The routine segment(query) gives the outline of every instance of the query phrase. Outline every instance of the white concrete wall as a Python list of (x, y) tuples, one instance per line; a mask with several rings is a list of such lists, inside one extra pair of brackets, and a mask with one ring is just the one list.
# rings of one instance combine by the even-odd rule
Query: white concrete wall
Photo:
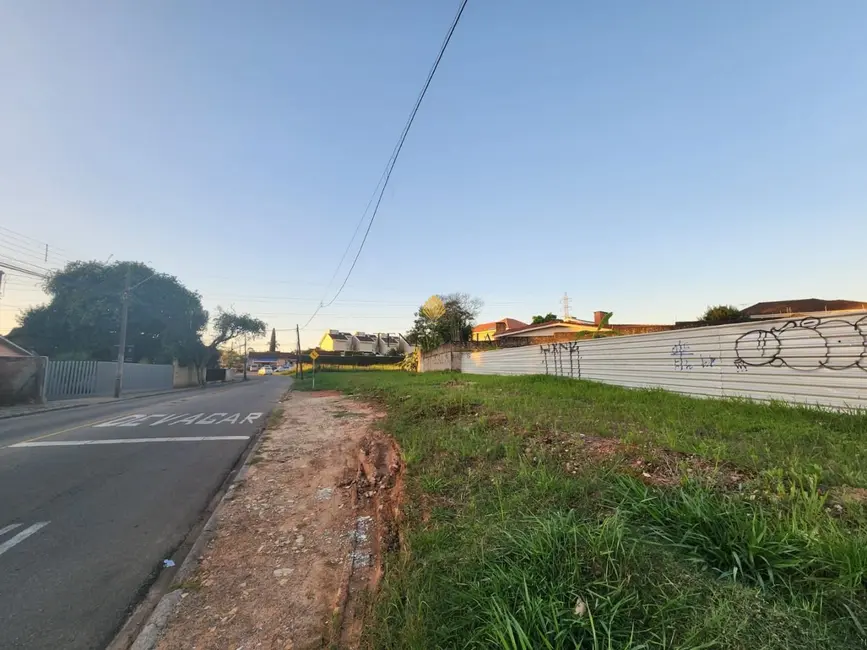
[(179, 366), (176, 362), (173, 365), (173, 387), (178, 388), (193, 387), (201, 384), (201, 372), (194, 366)]
[(831, 314), (645, 334), (539, 345), (485, 352), (463, 352), (460, 367), (464, 373), (487, 374), (547, 374), (591, 380), (631, 387), (654, 387), (697, 396), (737, 397), (849, 408), (867, 408), (867, 312)]
[(16, 356), (0, 356), (0, 405), (39, 402), (43, 401), (43, 391), (47, 361), (46, 357), (14, 355)]

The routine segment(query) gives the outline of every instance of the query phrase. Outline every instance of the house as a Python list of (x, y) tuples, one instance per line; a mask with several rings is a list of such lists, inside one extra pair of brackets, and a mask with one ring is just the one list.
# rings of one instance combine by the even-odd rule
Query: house
[(384, 333), (377, 334), (376, 351), (376, 355), (385, 356), (396, 353), (400, 353), (400, 345), (402, 337), (398, 334)]
[(409, 343), (402, 333), (397, 335), (398, 341), (398, 352), (405, 355), (412, 354), (415, 350), (415, 346)]
[(325, 333), (321, 339), (317, 348), (325, 351), (334, 352), (347, 352), (352, 350), (352, 345), (353, 335), (347, 332), (342, 332), (332, 329)]
[(362, 354), (368, 354), (372, 355), (376, 353), (377, 339), (375, 335), (362, 332), (356, 332), (352, 337), (350, 349), (355, 352)]
[(32, 353), (14, 343), (8, 339), (0, 335), (0, 357), (25, 357), (34, 356)]
[(254, 352), (250, 351), (247, 357), (248, 367), (251, 370), (257, 370), (261, 367), (268, 365), (272, 367), (285, 367), (293, 365), (296, 357), (296, 352), (285, 352), (279, 351), (271, 352), (267, 351), (259, 352)]
[[(496, 333), (493, 337), (495, 341), (509, 341), (517, 339), (530, 338), (534, 339), (545, 338), (552, 340), (567, 340), (575, 334), (581, 332), (595, 332), (600, 328), (593, 322), (570, 318), (568, 319), (550, 321), (542, 323), (526, 325)], [(609, 332), (608, 328), (600, 331)]]
[(394, 349), (400, 354), (410, 354), (415, 349), (402, 334), (387, 333), (371, 334), (363, 332), (350, 333), (332, 329), (325, 333), (316, 349), (321, 351), (348, 354), (374, 355), (387, 356), (390, 350)]
[(741, 310), (743, 314), (751, 319), (760, 320), (765, 319), (782, 318), (811, 313), (837, 311), (867, 311), (867, 301), (833, 300), (826, 300), (812, 298), (808, 299), (761, 302)]
[[(675, 324), (617, 324), (609, 322), (605, 327), (618, 334), (629, 335), (674, 330)], [(594, 311), (594, 323), (597, 327), (604, 321), (607, 311)]]
[(506, 317), (497, 321), (488, 322), (477, 325), (472, 329), (471, 340), (476, 341), (493, 341), (497, 335), (521, 328), (528, 327), (527, 323), (511, 318)]
[(410, 354), (415, 350), (415, 346), (409, 343), (403, 335), (399, 334), (392, 334), (378, 335), (380, 339), (379, 348), (382, 352), (377, 351), (377, 354), (381, 354), (388, 355), (391, 348), (395, 349), (398, 353), (403, 355)]

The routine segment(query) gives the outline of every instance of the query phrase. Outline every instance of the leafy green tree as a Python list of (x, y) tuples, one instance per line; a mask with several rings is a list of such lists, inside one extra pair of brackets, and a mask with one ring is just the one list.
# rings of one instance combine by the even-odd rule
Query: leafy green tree
[(544, 323), (558, 320), (557, 315), (549, 312), (547, 315), (534, 315), (532, 318), (531, 324), (540, 324)]
[(407, 334), (407, 341), (419, 347), (424, 351), (429, 351), (445, 343), (456, 343), (470, 340), (472, 329), (482, 305), (482, 301), (463, 293), (453, 293), (438, 296), (442, 303), (442, 308), (439, 312), (433, 313), (423, 305), (419, 309), (415, 314), (415, 321), (413, 326)]
[(240, 369), (243, 368), (244, 360), (244, 356), (233, 349), (230, 348), (221, 350), (220, 363), (221, 367), (226, 368), (236, 368)]
[(736, 307), (732, 305), (716, 305), (708, 308), (700, 318), (701, 321), (711, 324), (722, 324), (742, 322), (750, 319)]
[(278, 346), (276, 336), (276, 329), (272, 328), (271, 338), (269, 345), (269, 352), (277, 352)]
[(202, 346), (200, 337), (207, 324), (208, 316), (202, 305), (200, 295), (188, 289), (173, 276), (159, 273), (147, 265), (134, 262), (116, 262), (112, 264), (77, 261), (50, 275), (42, 287), (50, 298), (47, 304), (29, 309), (19, 319), (19, 326), (11, 331), (8, 337), (20, 345), (52, 358), (110, 360), (116, 359), (122, 300), (126, 274), (129, 269), (132, 289), (129, 296), (127, 345), (131, 346), (133, 361), (144, 359), (158, 363), (170, 362), (174, 357), (195, 356)]
[(216, 365), (220, 357), (219, 346), (245, 335), (254, 338), (265, 336), (267, 329), (265, 322), (252, 316), (248, 313), (240, 314), (233, 311), (227, 311), (218, 306), (217, 312), (212, 324), (214, 336), (211, 342), (206, 348), (207, 352), (205, 363), (210, 367)]

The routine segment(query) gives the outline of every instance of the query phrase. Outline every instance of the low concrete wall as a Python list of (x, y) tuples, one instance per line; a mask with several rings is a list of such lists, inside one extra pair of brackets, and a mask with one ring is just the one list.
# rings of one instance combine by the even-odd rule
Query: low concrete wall
[(173, 365), (173, 388), (179, 388), (194, 387), (202, 384), (202, 371), (194, 366), (179, 366), (176, 362)]
[(445, 350), (439, 349), (432, 352), (420, 354), (420, 372), (451, 371), (461, 371), (461, 366), (462, 352), (458, 350)]
[(0, 357), (0, 404), (6, 405), (24, 403), (35, 403), (44, 401), (43, 392), (47, 359), (43, 357), (29, 356), (30, 357), (17, 356), (13, 357)]

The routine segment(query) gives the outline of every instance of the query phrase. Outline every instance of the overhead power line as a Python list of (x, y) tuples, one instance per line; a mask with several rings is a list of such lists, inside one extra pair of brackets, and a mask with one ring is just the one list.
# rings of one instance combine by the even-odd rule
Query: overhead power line
[[(427, 77), (390, 158), (383, 173), (375, 205), (357, 252), (349, 269), (339, 289), (327, 304), (322, 301), (304, 326), (306, 328), (320, 310), (331, 305), (342, 292), (354, 269), (367, 240), (395, 165), (416, 115), (442, 59), (454, 32), (459, 22), (468, 0), (461, 0), (458, 9), (442, 43), (440, 49)], [(370, 204), (370, 202), (362, 215), (362, 222)], [(345, 258), (346, 253), (337, 267), (339, 268)]]
[(5, 261), (0, 261), (0, 268), (8, 269), (26, 275), (42, 279), (46, 279), (48, 277), (45, 274), (25, 268), (19, 266), (13, 263)]
[[(69, 261), (66, 256), (76, 256), (64, 249), (54, 246), (42, 241), (0, 225), (0, 235), (3, 239), (12, 240), (22, 245), (29, 247), (35, 252), (44, 256), (47, 247), (49, 256), (57, 257), (65, 261)], [(60, 255), (57, 253), (63, 253), (66, 255)]]

